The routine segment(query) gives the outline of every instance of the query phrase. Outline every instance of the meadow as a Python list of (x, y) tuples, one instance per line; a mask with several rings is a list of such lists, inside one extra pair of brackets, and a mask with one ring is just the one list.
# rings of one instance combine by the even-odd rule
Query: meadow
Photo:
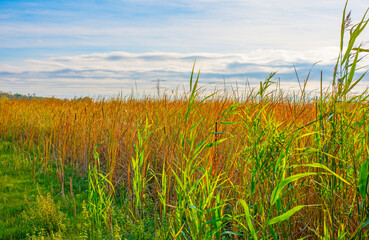
[[(345, 6), (342, 18), (341, 42), (334, 74), (329, 88), (321, 88), (314, 96), (305, 90), (310, 78), (300, 82), (301, 92), (292, 96), (280, 90), (274, 90), (273, 73), (256, 88), (251, 89), (240, 98), (215, 92), (204, 97), (198, 84), (202, 77), (193, 68), (189, 83), (189, 91), (179, 96), (101, 99), (59, 99), (51, 98), (10, 100), (4, 97), (0, 99), (0, 152), (8, 154), (1, 160), (2, 176), (8, 176), (1, 191), (11, 194), (4, 185), (24, 176), (34, 183), (24, 188), (38, 187), (29, 196), (16, 198), (25, 206), (15, 213), (20, 229), (6, 232), (6, 228), (15, 222), (0, 221), (0, 238), (9, 239), (258, 239), (369, 239), (368, 169), (369, 165), (369, 111), (367, 90), (355, 94), (351, 91), (366, 75), (358, 67), (364, 53), (369, 51), (356, 42), (369, 21), (365, 15), (359, 23), (352, 25)], [(8, 200), (0, 201), (4, 209), (10, 206)]]

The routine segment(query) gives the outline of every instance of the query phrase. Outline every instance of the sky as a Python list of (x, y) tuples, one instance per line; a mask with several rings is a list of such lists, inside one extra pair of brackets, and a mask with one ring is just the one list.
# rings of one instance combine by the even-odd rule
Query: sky
[[(275, 77), (286, 90), (298, 89), (296, 69), (300, 80), (304, 80), (311, 70), (309, 89), (317, 89), (321, 70), (323, 73), (323, 80), (325, 87), (331, 82), (334, 64), (338, 55), (342, 12), (345, 4), (345, 0), (229, 0), (225, 1), (215, 0), (155, 0), (81, 0), (77, 1), (65, 0), (56, 1), (44, 0), (16, 0), (6, 1), (0, 0), (0, 91), (58, 97), (90, 97), (137, 94), (155, 94), (159, 86), (160, 92), (187, 91), (192, 68), (196, 59), (196, 71), (200, 70), (200, 84), (207, 89), (255, 86), (273, 71), (277, 71)], [(348, 5), (348, 10), (352, 10), (353, 23), (360, 20), (369, 4), (366, 0), (351, 0)], [(359, 86), (367, 87), (369, 82), (367, 76)], [(368, 30), (364, 34), (363, 41), (369, 37)]]

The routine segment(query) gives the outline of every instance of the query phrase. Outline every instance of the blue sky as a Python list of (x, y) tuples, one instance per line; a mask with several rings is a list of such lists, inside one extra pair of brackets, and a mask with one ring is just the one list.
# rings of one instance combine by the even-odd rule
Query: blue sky
[[(172, 90), (182, 84), (187, 85), (193, 62), (197, 58), (197, 67), (201, 69), (200, 81), (209, 88), (218, 83), (240, 84), (248, 81), (253, 85), (267, 76), (271, 71), (279, 71), (277, 76), (287, 87), (296, 87), (296, 78), (293, 68), (294, 64), (303, 79), (314, 63), (320, 61), (313, 71), (312, 82), (316, 81), (321, 69), (325, 72), (325, 82), (328, 84), (335, 57), (338, 53), (339, 35), (341, 16), (345, 1), (341, 0), (278, 0), (253, 1), (249, 0), (235, 0), (221, 1), (217, 0), (155, 1), (142, 0), (48, 1), (0, 1), (0, 90), (6, 91), (63, 97), (80, 96), (116, 95), (121, 91), (126, 95), (137, 85), (139, 90), (149, 92), (155, 89), (154, 82), (160, 79), (163, 89)], [(353, 13), (354, 22), (358, 20), (369, 6), (365, 0), (351, 0), (348, 7)], [(312, 83), (312, 89), (317, 86)]]

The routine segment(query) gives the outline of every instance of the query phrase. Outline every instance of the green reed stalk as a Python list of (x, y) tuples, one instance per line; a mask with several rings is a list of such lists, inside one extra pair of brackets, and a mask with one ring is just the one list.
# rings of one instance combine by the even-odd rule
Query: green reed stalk
[(132, 187), (134, 196), (135, 206), (135, 214), (138, 219), (142, 219), (144, 212), (144, 202), (146, 197), (145, 192), (147, 188), (147, 185), (150, 180), (148, 176), (150, 166), (147, 160), (148, 155), (147, 150), (147, 143), (148, 139), (153, 132), (150, 129), (151, 125), (149, 125), (147, 119), (143, 127), (138, 126), (137, 131), (137, 143), (134, 147), (136, 156), (132, 158), (132, 167), (134, 174), (132, 181)]
[(94, 149), (94, 155), (96, 163), (93, 166), (89, 165), (88, 178), (89, 185), (88, 198), (88, 212), (92, 222), (92, 229), (90, 229), (90, 233), (94, 236), (94, 231), (102, 230), (104, 226), (105, 227), (111, 225), (111, 213), (113, 202), (113, 198), (112, 194), (109, 194), (109, 185), (112, 189), (113, 187), (112, 183), (108, 180), (109, 174), (103, 174), (100, 169), (100, 158), (97, 150), (98, 144)]

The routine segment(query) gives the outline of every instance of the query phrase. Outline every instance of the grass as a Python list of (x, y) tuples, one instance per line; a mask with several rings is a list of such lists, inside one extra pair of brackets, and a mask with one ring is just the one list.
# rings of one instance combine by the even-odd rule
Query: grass
[(5, 183), (0, 187), (2, 213), (0, 229), (1, 238), (98, 239), (356, 239), (369, 238), (368, 184), (369, 148), (368, 93), (353, 94), (352, 90), (365, 75), (358, 72), (362, 54), (369, 51), (355, 42), (368, 23), (365, 15), (360, 22), (348, 28), (349, 18), (345, 7), (342, 19), (341, 46), (331, 86), (314, 98), (309, 97), (305, 90), (309, 78), (301, 84), (301, 92), (292, 98), (280, 91), (272, 91), (274, 72), (254, 89), (242, 96), (242, 101), (233, 96), (226, 96), (215, 93), (200, 99), (199, 75), (192, 70), (189, 92), (180, 97), (144, 98), (140, 99), (124, 98), (94, 100), (90, 99), (62, 100), (58, 99), (0, 100), (0, 134), (2, 141), (1, 181)]
[[(40, 171), (39, 165), (33, 166), (34, 162), (29, 159), (29, 157), (17, 151), (13, 142), (4, 141), (0, 143), (0, 182), (2, 183), (0, 187), (0, 239), (36, 239), (45, 235), (53, 236), (52, 231), (56, 233), (60, 230), (64, 230), (65, 237), (70, 234), (62, 224), (67, 222), (67, 217), (73, 217), (72, 209), (69, 205), (65, 205), (60, 193), (60, 189), (57, 184), (56, 173), (52, 169)], [(85, 195), (81, 188), (76, 196), (76, 202), (82, 203), (82, 199), (84, 199)], [(72, 226), (80, 219), (76, 218), (69, 221), (68, 227)], [(76, 227), (72, 227), (72, 231), (77, 230)], [(80, 180), (80, 187), (84, 187)], [(81, 203), (77, 207), (81, 208)]]
[(22, 239), (32, 232), (32, 230), (23, 214), (27, 211), (29, 206), (37, 202), (36, 196), (38, 197), (41, 193), (45, 193), (50, 189), (46, 189), (53, 180), (51, 177), (37, 177), (37, 183), (35, 185), (32, 166), (28, 160), (21, 156), (14, 151), (14, 144), (7, 142), (2, 142), (0, 146), (0, 182), (2, 183), (0, 187), (0, 239)]
[[(21, 217), (22, 212), (25, 208), (25, 196), (30, 195), (35, 195), (37, 191), (33, 185), (32, 175), (27, 177), (22, 174), (25, 170), (21, 171), (22, 164), (18, 164), (21, 166), (13, 166), (12, 162), (22, 162), (20, 161), (8, 161), (15, 157), (10, 144), (6, 142), (3, 142), (0, 147), (1, 152), (0, 161), (1, 166), (0, 169), (0, 182), (2, 183), (0, 189), (0, 200), (1, 204), (0, 217), (0, 238), (4, 239), (7, 237), (14, 239), (24, 237), (27, 230), (24, 226), (20, 225), (22, 216)], [(19, 232), (20, 229), (24, 229), (26, 232)], [(34, 192), (30, 192), (32, 187)]]

